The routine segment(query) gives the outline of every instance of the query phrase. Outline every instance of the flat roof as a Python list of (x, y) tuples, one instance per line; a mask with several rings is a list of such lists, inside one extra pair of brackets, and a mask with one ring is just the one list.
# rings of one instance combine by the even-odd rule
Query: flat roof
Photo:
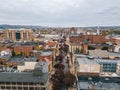
[(90, 56), (99, 57), (108, 57), (109, 55), (108, 51), (106, 50), (94, 49), (96, 50), (89, 50), (89, 54)]
[(32, 52), (37, 53), (41, 53), (41, 51), (36, 50), (32, 50)]
[(24, 62), (24, 57), (16, 56), (17, 57), (12, 57), (7, 61), (10, 62)]
[(117, 60), (103, 59), (96, 59), (97, 62), (102, 63), (106, 63), (104, 62), (109, 63), (120, 63), (120, 60), (119, 59)]
[(42, 53), (41, 51), (41, 56), (47, 56), (52, 55), (53, 52), (51, 51), (43, 51)]
[(110, 55), (117, 57), (120, 57), (120, 53), (117, 53), (109, 52), (109, 56)]
[(33, 46), (37, 44), (34, 42), (19, 42), (21, 43), (16, 43), (15, 46)]
[(29, 82), (34, 83), (32, 82), (37, 83), (43, 83), (47, 82), (48, 78), (48, 73), (43, 73), (42, 75), (38, 76), (33, 76), (33, 73), (0, 73), (0, 82)]
[(17, 56), (15, 57), (13, 57), (8, 60), (8, 62), (29, 62), (27, 61), (36, 62), (37, 60), (37, 58), (36, 57), (24, 58), (26, 57)]
[(76, 61), (77, 59), (78, 63), (85, 64), (89, 64), (102, 63), (120, 63), (120, 59), (107, 59), (97, 58), (93, 58), (89, 59), (87, 58), (92, 56), (80, 54), (74, 54), (76, 57)]
[(86, 58), (76, 58), (79, 64), (98, 64), (95, 60), (91, 60)]
[(103, 84), (97, 83), (93, 83), (83, 82), (79, 82), (79, 86), (81, 89), (82, 90), (82, 89), (87, 90), (94, 90), (92, 89), (99, 90), (109, 90), (107, 89), (112, 90), (120, 90), (120, 85), (116, 83), (101, 83)]
[(27, 61), (30, 62), (28, 61), (35, 62), (37, 61), (37, 57), (30, 57), (28, 58), (24, 58), (24, 61), (27, 62)]
[(115, 78), (109, 77), (111, 78), (105, 77), (86, 77), (78, 76), (78, 82), (79, 88), (86, 90), (89, 88), (89, 89), (93, 90), (93, 88), (97, 90), (103, 90), (107, 89), (114, 90), (119, 90), (120, 88), (120, 77)]
[(0, 56), (0, 59), (9, 59), (11, 57), (8, 55), (3, 55), (5, 56)]

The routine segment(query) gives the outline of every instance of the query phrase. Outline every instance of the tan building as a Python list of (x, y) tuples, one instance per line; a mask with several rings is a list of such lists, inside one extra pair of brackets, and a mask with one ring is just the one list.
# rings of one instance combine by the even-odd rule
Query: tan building
[(74, 44), (76, 43), (72, 44), (72, 42), (69, 46), (69, 51), (71, 52), (75, 52), (76, 54), (76, 50), (79, 49), (80, 52), (84, 54), (87, 54), (88, 50), (88, 45), (86, 44)]
[(5, 36), (4, 32), (1, 30), (0, 33), (0, 41), (3, 41)]
[(76, 71), (78, 75), (82, 75), (95, 76), (99, 76), (101, 68), (100, 67), (100, 66), (96, 61), (87, 59), (88, 58), (76, 58)]
[(94, 50), (89, 50), (89, 52), (88, 52), (90, 56), (102, 58), (109, 58), (109, 54), (107, 50), (96, 49)]
[(25, 61), (24, 64), (21, 64), (17, 65), (17, 69), (21, 72), (27, 70), (31, 71), (32, 70), (34, 69), (37, 62), (33, 61)]
[(14, 29), (11, 30), (10, 28), (9, 30), (5, 30), (3, 31), (5, 35), (5, 39), (7, 40), (14, 41), (32, 41), (33, 39), (33, 31), (30, 29), (21, 29), (15, 30), (17, 29), (13, 30)]

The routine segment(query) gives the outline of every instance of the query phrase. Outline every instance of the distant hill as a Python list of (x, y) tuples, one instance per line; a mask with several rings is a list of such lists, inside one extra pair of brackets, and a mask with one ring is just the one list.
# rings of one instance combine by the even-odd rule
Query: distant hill
[[(120, 26), (99, 26), (100, 29), (120, 29)], [(90, 27), (85, 27), (88, 28), (93, 29), (97, 29), (99, 27), (97, 26), (92, 26)]]
[(45, 29), (49, 27), (40, 26), (28, 25), (9, 25), (3, 24), (5, 25), (0, 25), (0, 29), (17, 29), (21, 28), (32, 29), (36, 29), (34, 30), (41, 29)]
[[(48, 27), (46, 26), (32, 25), (12, 25), (2, 24), (4, 25), (0, 25), (0, 29), (18, 29), (23, 28), (36, 30), (40, 30), (52, 28), (52, 29), (57, 28), (59, 27)], [(100, 29), (104, 30), (105, 29), (116, 30), (120, 30), (120, 26), (99, 26)], [(83, 27), (87, 29), (94, 30), (95, 28), (95, 30), (99, 27), (97, 26), (92, 26), (88, 27)], [(65, 26), (64, 28), (62, 27), (59, 28), (63, 28), (64, 30)], [(81, 27), (76, 27), (79, 28)], [(68, 26), (67, 28), (69, 28)]]

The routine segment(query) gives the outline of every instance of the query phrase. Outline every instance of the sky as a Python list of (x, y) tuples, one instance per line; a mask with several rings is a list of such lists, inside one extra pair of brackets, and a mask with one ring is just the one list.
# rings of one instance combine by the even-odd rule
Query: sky
[(116, 25), (114, 26), (120, 25), (120, 0), (0, 0), (0, 24), (4, 24), (21, 25), (31, 25), (50, 26), (59, 26), (63, 27), (74, 26), (107, 26)]

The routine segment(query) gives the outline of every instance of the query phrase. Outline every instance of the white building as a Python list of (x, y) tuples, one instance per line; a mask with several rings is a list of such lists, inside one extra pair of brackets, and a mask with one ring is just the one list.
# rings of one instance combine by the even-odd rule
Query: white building
[(23, 65), (18, 65), (17, 68), (20, 72), (27, 70), (33, 70), (37, 62), (35, 62), (27, 61), (26, 63), (25, 61)]
[(58, 35), (44, 34), (42, 34), (40, 35), (44, 37), (44, 40), (52, 40), (54, 38), (60, 38), (60, 36)]

